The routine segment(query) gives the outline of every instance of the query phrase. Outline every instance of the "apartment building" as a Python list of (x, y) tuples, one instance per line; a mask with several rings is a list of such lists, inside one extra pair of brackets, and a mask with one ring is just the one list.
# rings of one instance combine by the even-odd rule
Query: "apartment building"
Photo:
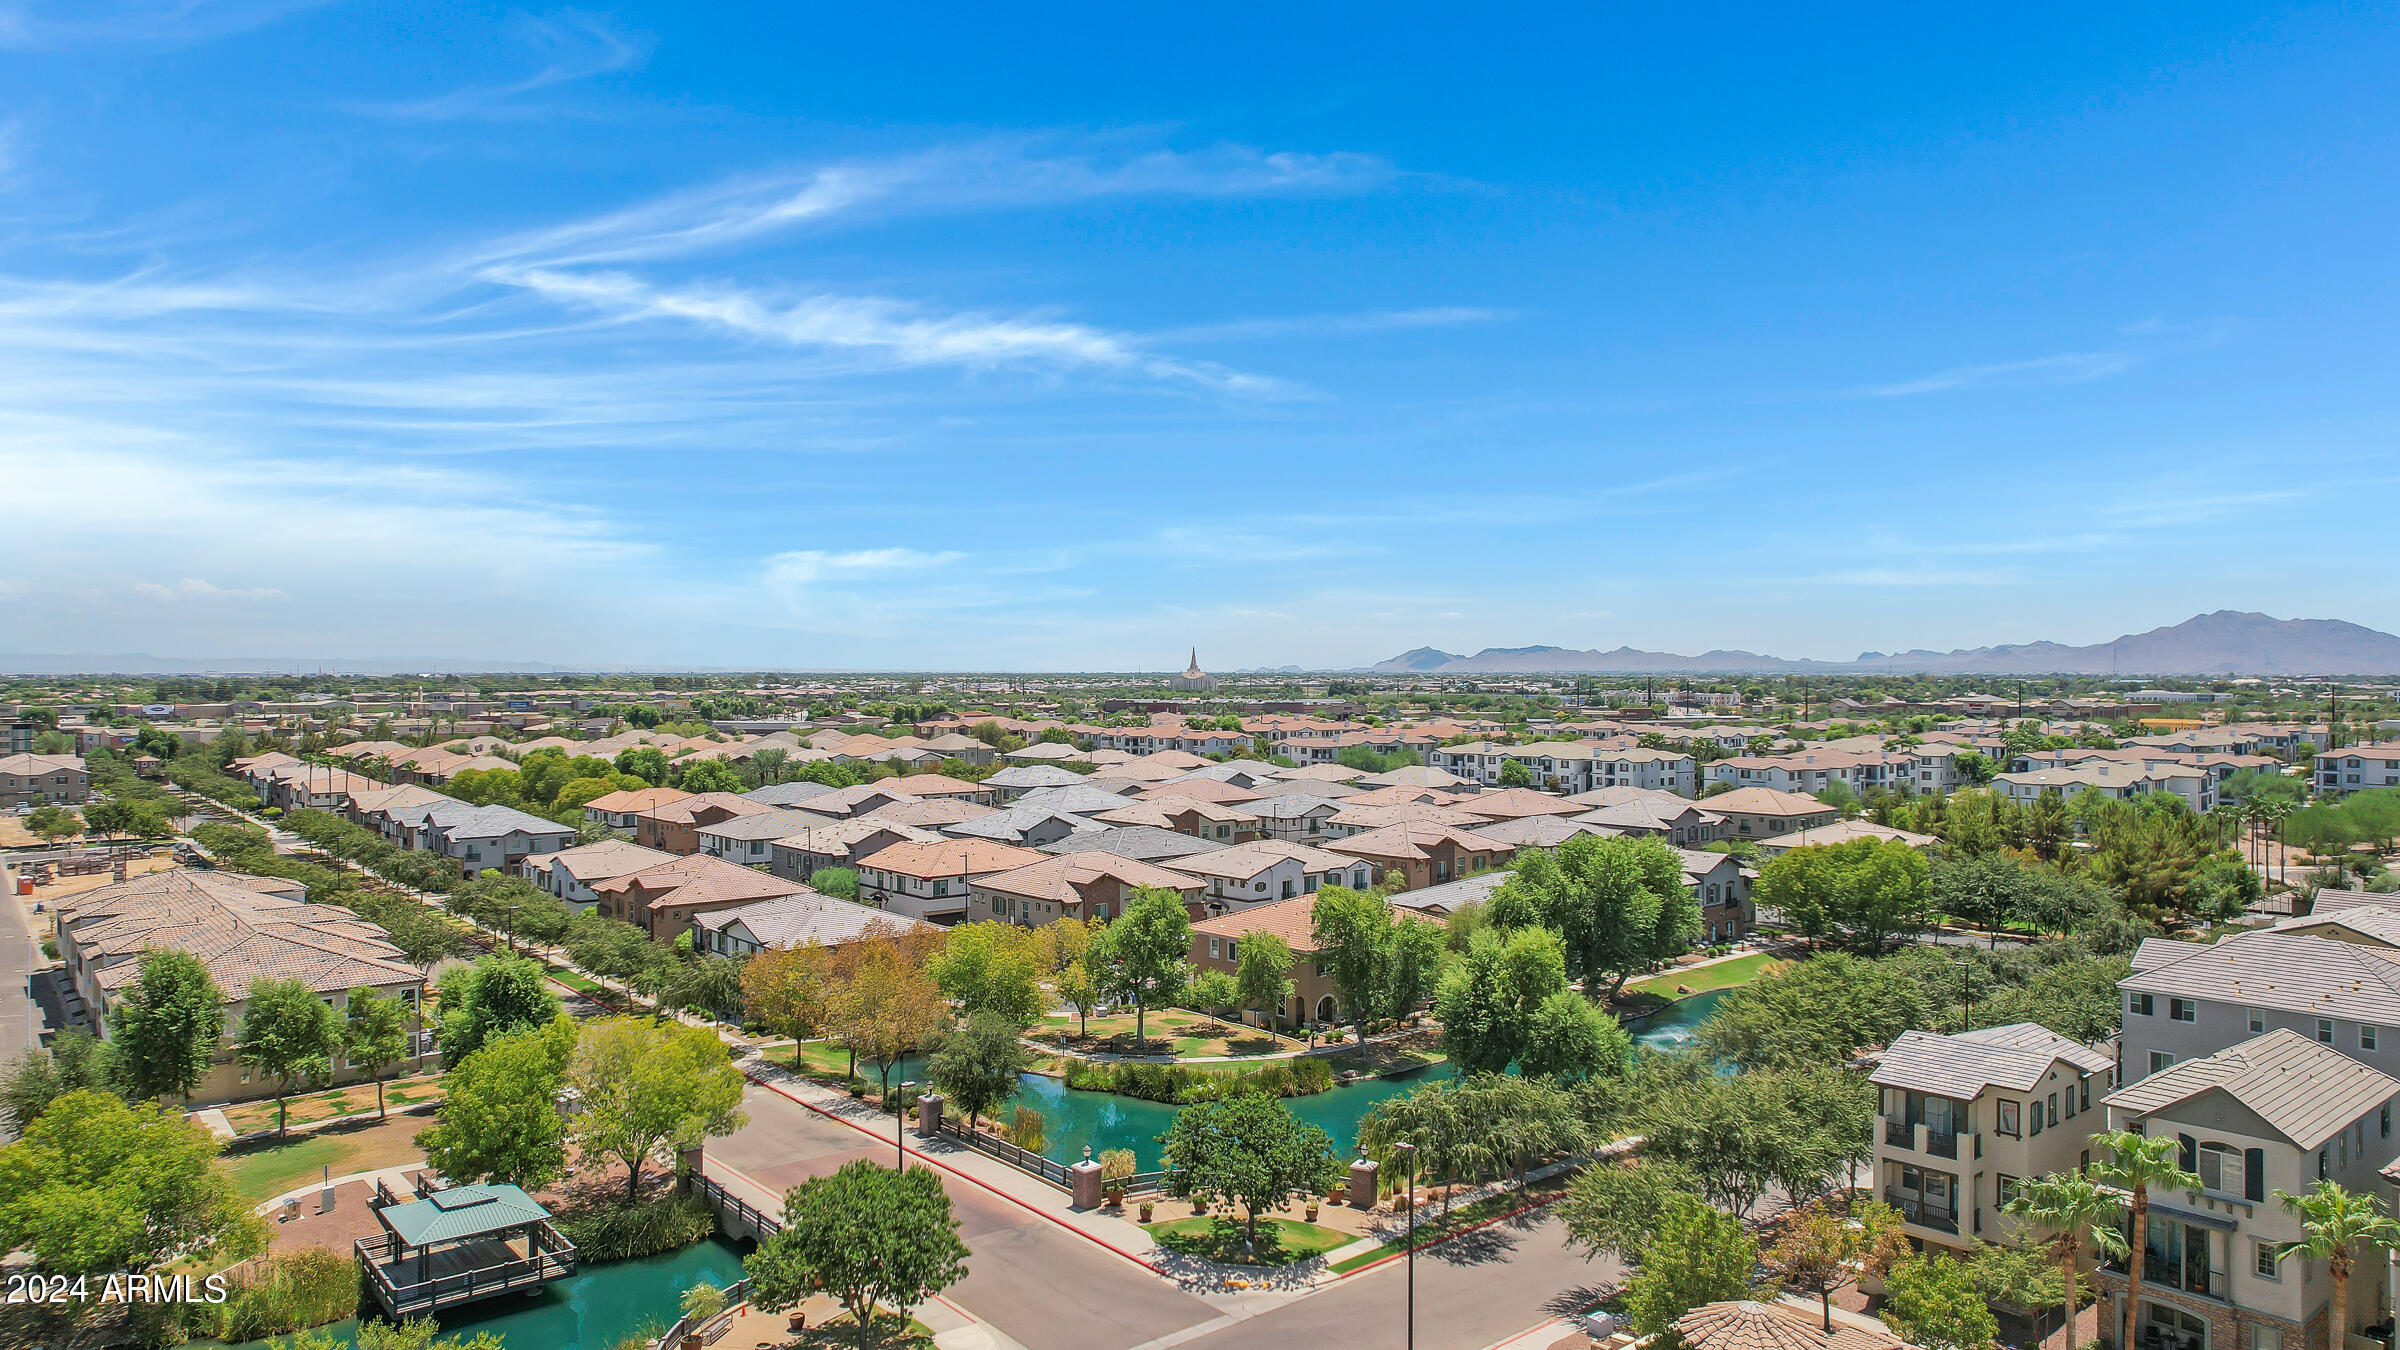
[(1705, 809), (1726, 821), (1718, 837), (1730, 839), (1757, 839), (1829, 825), (1839, 818), (1839, 812), (1812, 797), (1760, 787), (1746, 787), (1704, 798)]
[(2363, 906), (2290, 920), (2272, 929), (2247, 932), (2209, 944), (2149, 938), (2136, 950), (2133, 973), (2118, 983), (2125, 1007), (2120, 1054), (2122, 1077), (2128, 1084), (2272, 1031), (2287, 1030), (2392, 1075), (2400, 1076), (2400, 907)]
[(2108, 1055), (2031, 1023), (2015, 1023), (1951, 1035), (1905, 1031), (1883, 1052), (1870, 1079), (1881, 1091), (1880, 1118), (1874, 1136), (1874, 1174), (1877, 1193), (1901, 1213), (1906, 1233), (1921, 1244), (1964, 1254), (1978, 1240), (2002, 1242), (2018, 1238), (2017, 1221), (2000, 1213), (2024, 1179), (2074, 1168), (2088, 1160), (2086, 1139), (2101, 1126), (2100, 1103), (2115, 1086), (2115, 1065)]
[(2314, 755), (2312, 780), (2320, 796), (2341, 797), (2354, 792), (2384, 787), (2400, 787), (2400, 743), (2387, 743), (2321, 751)]
[[(2307, 1350), (2382, 1344), (2367, 1333), (2376, 1325), (2389, 1326), (2390, 1293), (2383, 1254), (2360, 1246), (2349, 1291), (2348, 1326), (2329, 1329), (2331, 1282), (2327, 1262), (2279, 1255), (2302, 1235), (2299, 1222), (2278, 1200), (2326, 1179), (2361, 1194), (2388, 1196), (2387, 1166), (2400, 1146), (2392, 1134), (2400, 1082), (2317, 1039), (2279, 1027), (2203, 1057), (2182, 1061), (2122, 1088), (2105, 1099), (2109, 1126), (2178, 1140), (2181, 1165), (2201, 1178), (2201, 1190), (2151, 1196), (2136, 1338), (2145, 1350)], [(2121, 1325), (2128, 1282), (2122, 1265), (2110, 1260), (2096, 1272), (2109, 1325)]]
[(0, 808), (8, 808), (50, 805), (80, 805), (87, 800), (89, 793), (89, 773), (81, 757), (64, 755), (41, 755), (28, 752), (0, 757)]
[(1838, 784), (1861, 796), (1876, 788), (1899, 792), (1915, 792), (1919, 768), (1915, 755), (1877, 750), (1810, 749), (1777, 756), (1737, 756), (1710, 763), (1705, 770), (1709, 786), (1750, 787), (1813, 795)]

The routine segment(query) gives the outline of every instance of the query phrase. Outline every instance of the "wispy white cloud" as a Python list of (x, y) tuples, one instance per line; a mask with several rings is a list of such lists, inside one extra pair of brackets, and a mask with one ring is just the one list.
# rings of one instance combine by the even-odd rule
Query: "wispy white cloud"
[(1248, 196), (1358, 193), (1391, 183), (1399, 171), (1380, 157), (1351, 153), (1307, 154), (1225, 144), (1194, 151), (1120, 145), (1119, 138), (1020, 136), (731, 179), (579, 220), (512, 235), (491, 244), (469, 262), (546, 266), (610, 264), (694, 256), (849, 217), (1019, 207), (1131, 196)]
[(2137, 360), (2130, 351), (2101, 351), (2063, 353), (2021, 360), (1956, 366), (1914, 379), (1864, 387), (1851, 391), (1855, 396), (1870, 398), (1898, 398), (2000, 385), (2077, 383), (2102, 378), (2132, 369)]
[(222, 587), (202, 579), (185, 577), (173, 586), (150, 582), (137, 583), (130, 588), (137, 596), (164, 604), (240, 604), (287, 601), (290, 597), (283, 589), (270, 587)]
[(1180, 327), (1153, 334), (1154, 340), (1181, 343), (1251, 340), (1292, 336), (1344, 335), (1500, 322), (1516, 317), (1516, 310), (1484, 307), (1453, 306), (1397, 310), (1384, 310), (1353, 314), (1326, 314), (1254, 318)]
[(605, 17), (571, 9), (544, 16), (517, 15), (513, 25), (519, 37), (545, 61), (538, 69), (522, 77), (493, 84), (464, 87), (424, 99), (394, 103), (359, 105), (359, 111), (412, 120), (500, 119), (537, 115), (544, 110), (527, 102), (524, 96), (637, 65), (647, 56), (648, 42), (616, 32)]
[(761, 576), (768, 585), (779, 588), (798, 588), (829, 579), (853, 579), (898, 573), (913, 573), (946, 566), (967, 556), (959, 551), (928, 552), (897, 546), (839, 552), (815, 550), (786, 551), (767, 558)]
[(0, 0), (0, 49), (53, 50), (82, 46), (190, 43), (209, 40), (268, 24), (291, 13), (320, 6), (331, 0)]

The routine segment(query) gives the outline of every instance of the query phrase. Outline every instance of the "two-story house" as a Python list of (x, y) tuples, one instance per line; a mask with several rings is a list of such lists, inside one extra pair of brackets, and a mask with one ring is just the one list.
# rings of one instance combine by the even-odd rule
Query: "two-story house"
[(1465, 828), (1411, 821), (1329, 840), (1328, 851), (1372, 863), (1379, 877), (1391, 879), (1406, 889), (1418, 889), (1507, 864), (1516, 852), (1515, 846)]
[(1199, 877), (1097, 850), (1044, 856), (1039, 862), (978, 878), (971, 883), (970, 919), (991, 919), (1037, 927), (1063, 918), (1111, 920), (1122, 913), (1137, 889), (1173, 890), (1190, 908), (1207, 886)]
[(597, 883), (673, 861), (675, 856), (622, 840), (610, 839), (549, 853), (530, 854), (520, 859), (515, 870), (538, 888), (579, 909), (590, 908), (598, 899), (593, 887)]
[(2319, 752), (2313, 756), (2313, 781), (2319, 795), (2334, 797), (2381, 787), (2400, 787), (2400, 742), (2347, 747)]
[(866, 857), (860, 868), (859, 901), (944, 925), (956, 923), (967, 917), (973, 883), (985, 877), (1038, 863), (1046, 856), (1034, 850), (984, 839), (943, 839), (933, 842), (893, 844)]
[(2372, 938), (2377, 929), (2400, 941), (2400, 908), (2369, 906), (2287, 921), (2297, 926), (2241, 933), (2211, 944), (2151, 938), (2133, 956), (2133, 972), (2117, 984), (2125, 1004), (2120, 1050), (2122, 1079), (2129, 1083), (2271, 1031), (2286, 1029), (2391, 1074), (2400, 1075), (2400, 950)]
[(49, 805), (79, 805), (88, 798), (89, 775), (83, 760), (78, 756), (20, 753), (0, 757), (0, 807), (10, 808)]
[(1157, 860), (1162, 867), (1202, 879), (1206, 887), (1196, 912), (1220, 914), (1279, 900), (1312, 896), (1324, 886), (1339, 885), (1364, 890), (1373, 883), (1373, 868), (1369, 863), (1307, 845), (1275, 840), (1258, 840), (1190, 855)]

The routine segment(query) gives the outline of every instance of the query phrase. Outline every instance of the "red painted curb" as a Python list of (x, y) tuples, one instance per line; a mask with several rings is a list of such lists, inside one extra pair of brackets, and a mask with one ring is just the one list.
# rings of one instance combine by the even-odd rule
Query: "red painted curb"
[[(899, 1151), (917, 1156), (927, 1164), (980, 1188), (1155, 1274), (1174, 1278), (1155, 1264), (1108, 1241), (1029, 1204), (1006, 1192), (905, 1145), (905, 1123), (896, 1119), (900, 1134)], [(745, 1069), (744, 1076), (757, 1085), (776, 1092), (791, 1101), (834, 1122), (856, 1129), (881, 1143), (880, 1136), (856, 1123), (807, 1101), (777, 1082), (769, 1081)]]
[(1523, 1205), (1501, 1214), (1425, 1241), (1414, 1248), (1405, 1248), (1391, 1255), (1335, 1276), (1336, 1282), (1377, 1269), (1405, 1258), (1412, 1250), (1427, 1250), (1465, 1235), (1508, 1220), (1528, 1212), (1546, 1207), (1565, 1197), (1561, 1195)]

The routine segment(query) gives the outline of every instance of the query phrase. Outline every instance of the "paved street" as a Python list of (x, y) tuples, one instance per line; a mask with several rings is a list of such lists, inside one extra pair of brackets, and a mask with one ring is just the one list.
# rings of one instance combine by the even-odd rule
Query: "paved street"
[[(1614, 1260), (1587, 1261), (1564, 1246), (1564, 1228), (1554, 1219), (1535, 1214), (1509, 1224), (1496, 1225), (1418, 1254), (1416, 1273), (1416, 1338), (1418, 1350), (1480, 1350), (1553, 1316), (1584, 1311), (1624, 1277)], [(1405, 1261), (1346, 1279), (1324, 1290), (1179, 1344), (1191, 1350), (1284, 1350), (1296, 1346), (1399, 1347), (1404, 1343), (1407, 1283)]]
[[(1041, 1350), (1123, 1350), (1211, 1320), (1217, 1311), (1167, 1281), (974, 1184), (942, 1173), (971, 1255), (968, 1277), (945, 1293), (947, 1298), (1025, 1346)], [(709, 1141), (708, 1155), (779, 1192), (808, 1177), (829, 1172), (857, 1157), (891, 1165), (895, 1150), (845, 1125), (830, 1121), (770, 1090), (754, 1088), (744, 1096), (751, 1124), (728, 1139)]]
[(34, 936), (24, 902), (14, 896), (0, 897), (0, 1065), (14, 1060), (37, 1041), (39, 1013), (29, 988), (35, 957)]

